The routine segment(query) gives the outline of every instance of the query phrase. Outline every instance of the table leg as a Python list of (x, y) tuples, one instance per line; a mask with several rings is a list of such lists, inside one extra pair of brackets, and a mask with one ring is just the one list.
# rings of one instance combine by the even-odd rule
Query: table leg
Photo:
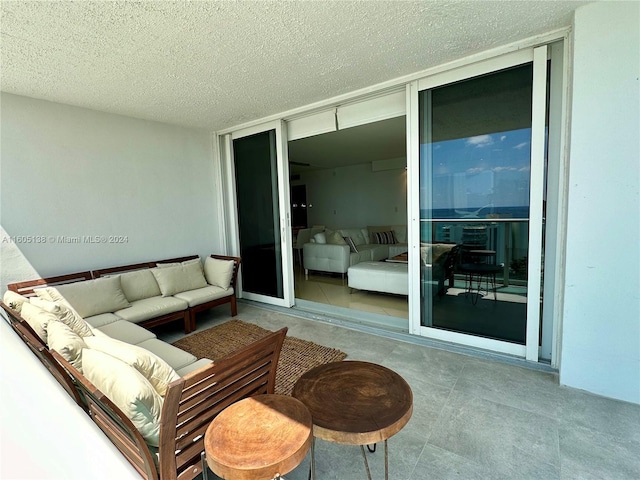
[(315, 480), (315, 437), (312, 437), (312, 442), (310, 456), (310, 463), (309, 480)]
[(202, 468), (202, 476), (203, 480), (208, 480), (208, 467), (206, 459), (206, 452), (203, 451), (201, 454)]
[(367, 459), (365, 450), (363, 445), (361, 445), (361, 450), (363, 457), (367, 474), (367, 476), (368, 480), (372, 480), (371, 474)]
[(388, 444), (386, 438), (384, 442), (385, 452), (385, 480), (388, 480), (388, 469), (389, 471), (388, 462)]

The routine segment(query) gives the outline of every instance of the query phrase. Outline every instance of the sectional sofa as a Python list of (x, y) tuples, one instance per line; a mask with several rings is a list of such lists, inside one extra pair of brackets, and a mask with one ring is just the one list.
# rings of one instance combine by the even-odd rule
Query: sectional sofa
[(310, 271), (318, 271), (345, 274), (350, 267), (359, 263), (380, 261), (407, 252), (408, 246), (406, 242), (406, 226), (372, 226), (357, 228), (343, 228), (334, 230), (328, 229), (323, 232), (315, 233), (308, 243), (303, 245), (303, 264), (306, 276)]
[[(82, 275), (70, 275), (77, 281), (53, 285), (44, 278), (10, 285), (0, 305), (13, 329), (77, 403), (96, 423), (144, 478), (155, 479), (193, 478), (202, 473), (204, 466), (202, 459), (204, 431), (215, 416), (229, 404), (247, 396), (273, 392), (276, 366), (287, 329), (282, 329), (215, 363), (205, 358), (200, 359), (158, 339), (155, 334), (140, 325), (145, 322), (157, 322), (158, 318), (174, 320), (170, 313), (162, 312), (161, 316), (137, 322), (119, 317), (117, 312), (134, 306), (119, 308), (124, 300), (134, 302), (131, 289), (113, 286), (122, 281), (120, 275), (99, 277), (91, 280)], [(161, 270), (174, 267), (193, 273), (196, 258), (167, 262), (171, 266), (153, 267)], [(164, 272), (158, 277), (162, 292), (169, 292), (163, 284), (168, 273)], [(139, 293), (150, 286), (141, 281), (134, 290)], [(83, 318), (76, 307), (85, 313), (93, 314)]]
[(122, 320), (149, 328), (175, 321), (183, 322), (185, 334), (195, 330), (197, 313), (226, 303), (230, 304), (232, 317), (237, 314), (236, 282), (241, 261), (239, 257), (212, 255), (202, 262), (197, 255), (98, 269), (16, 283), (8, 286), (10, 290), (23, 295), (32, 295), (36, 292), (47, 301), (60, 300), (47, 293), (54, 287), (91, 326), (109, 328), (109, 324)]

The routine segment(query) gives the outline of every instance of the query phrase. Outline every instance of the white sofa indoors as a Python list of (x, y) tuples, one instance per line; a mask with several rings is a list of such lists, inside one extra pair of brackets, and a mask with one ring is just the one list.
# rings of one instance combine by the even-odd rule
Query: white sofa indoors
[(406, 226), (371, 226), (364, 228), (344, 228), (335, 230), (327, 229), (323, 232), (315, 233), (309, 243), (303, 244), (303, 263), (306, 276), (309, 270), (345, 274), (351, 266), (364, 262), (380, 261), (407, 252), (408, 248), (406, 241)]

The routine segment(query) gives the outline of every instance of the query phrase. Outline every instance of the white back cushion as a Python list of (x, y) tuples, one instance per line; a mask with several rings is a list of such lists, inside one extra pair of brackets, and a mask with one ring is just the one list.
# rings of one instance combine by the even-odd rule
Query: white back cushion
[(204, 273), (207, 283), (211, 285), (217, 286), (225, 290), (229, 289), (235, 266), (235, 261), (231, 260), (224, 260), (207, 257), (205, 260), (204, 269)]
[(149, 381), (159, 395), (164, 396), (166, 392), (168, 384), (180, 378), (173, 368), (162, 359), (151, 352), (141, 347), (133, 345), (105, 336), (85, 338), (86, 345), (91, 349), (100, 351), (108, 354), (120, 360), (133, 367)]
[(163, 297), (170, 296), (184, 291), (198, 289), (208, 285), (203, 273), (202, 264), (198, 261), (196, 262), (185, 262), (176, 266), (161, 267), (151, 270), (158, 284)]
[(30, 303), (46, 311), (54, 314), (57, 320), (65, 324), (81, 337), (93, 336), (93, 334), (89, 325), (67, 302), (59, 301), (50, 301), (37, 297), (31, 297)]
[(21, 314), (22, 304), (29, 301), (29, 299), (17, 293), (7, 289), (3, 297), (3, 303), (8, 306), (12, 309), (19, 314)]
[(62, 295), (77, 312), (80, 316), (84, 318), (104, 313), (113, 312), (129, 307), (130, 305), (122, 290), (120, 276), (99, 278), (97, 279), (62, 285), (55, 287), (61, 296)]
[(55, 350), (64, 358), (81, 372), (83, 371), (82, 358), (82, 350), (87, 347), (83, 339), (70, 328), (61, 322), (55, 320), (48, 323), (47, 328), (47, 339), (49, 348)]
[(43, 342), (47, 343), (47, 327), (49, 322), (56, 321), (56, 317), (53, 313), (48, 312), (29, 302), (25, 302), (22, 307), (21, 311), (21, 315), (24, 319), (40, 338)]
[(158, 446), (161, 413), (163, 400), (147, 380), (134, 368), (118, 359), (98, 350), (84, 349), (82, 354), (85, 377), (91, 382), (117, 405), (138, 430), (149, 445)]
[(120, 275), (121, 281), (121, 286), (125, 296), (130, 303), (138, 300), (162, 295), (158, 284), (150, 268), (149, 269), (127, 272)]

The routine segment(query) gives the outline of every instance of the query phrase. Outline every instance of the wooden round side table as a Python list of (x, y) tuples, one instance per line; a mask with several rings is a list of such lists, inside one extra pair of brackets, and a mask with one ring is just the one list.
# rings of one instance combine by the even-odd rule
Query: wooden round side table
[[(321, 365), (307, 372), (294, 385), (292, 396), (300, 400), (308, 407), (313, 419), (313, 435), (317, 438), (341, 444), (360, 445), (369, 480), (371, 475), (363, 445), (368, 445), (383, 441), (385, 446), (385, 478), (388, 479), (388, 450), (387, 439), (399, 432), (406, 424), (412, 415), (413, 401), (411, 388), (402, 377), (390, 369), (373, 363), (358, 361), (343, 361)], [(312, 467), (314, 453), (312, 445)]]
[(278, 478), (296, 468), (302, 461), (312, 445), (312, 418), (307, 408), (297, 399), (288, 396), (268, 394), (246, 398), (226, 408), (214, 419), (207, 429), (204, 440), (207, 464), (214, 473), (224, 479), (231, 480), (260, 480)]

